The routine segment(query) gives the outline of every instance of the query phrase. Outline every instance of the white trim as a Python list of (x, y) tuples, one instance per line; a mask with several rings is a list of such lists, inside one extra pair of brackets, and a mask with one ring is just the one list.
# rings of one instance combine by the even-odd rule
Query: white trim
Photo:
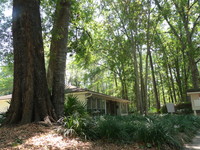
[(12, 98), (12, 94), (8, 95), (0, 96), (0, 100), (10, 100)]
[(199, 92), (187, 92), (187, 95), (198, 94), (200, 94), (200, 90)]
[(87, 94), (89, 92), (71, 92), (69, 93), (64, 93), (67, 95), (71, 95), (75, 94), (76, 95), (83, 94)]
[[(87, 96), (85, 95), (86, 98), (88, 98), (92, 96), (94, 94), (90, 93), (89, 94), (91, 95)], [(85, 94), (87, 94), (86, 92)]]
[(67, 95), (70, 94), (68, 95), (72, 94), (79, 95), (80, 94), (84, 94), (88, 93), (93, 95), (97, 95), (97, 96), (106, 98), (105, 101), (114, 101), (124, 103), (130, 103), (130, 101), (128, 100), (123, 99), (111, 96), (99, 93), (97, 93), (89, 91), (82, 91), (78, 92), (74, 92), (66, 93)]
[(105, 100), (108, 101), (114, 101), (124, 103), (130, 103), (130, 101), (129, 100), (125, 100), (123, 99), (110, 96), (100, 94), (96, 93), (93, 93), (93, 95), (95, 95), (106, 98)]

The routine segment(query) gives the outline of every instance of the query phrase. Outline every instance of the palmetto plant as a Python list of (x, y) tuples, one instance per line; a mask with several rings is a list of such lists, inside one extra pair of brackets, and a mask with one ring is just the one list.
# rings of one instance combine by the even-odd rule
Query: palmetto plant
[(81, 116), (83, 116), (87, 114), (86, 108), (85, 105), (87, 104), (85, 104), (80, 101), (79, 101), (77, 97), (72, 95), (68, 95), (64, 104), (64, 112), (65, 116), (70, 116), (76, 113), (77, 113)]
[(128, 116), (106, 116), (97, 120), (97, 126), (94, 128), (96, 133), (100, 139), (106, 139), (112, 141), (124, 142), (128, 143), (133, 142), (139, 142), (149, 146), (155, 146), (159, 148), (159, 149), (163, 149), (163, 147), (167, 147), (171, 149), (177, 149), (175, 150), (181, 149), (184, 142), (188, 142), (191, 138), (196, 132), (200, 127), (200, 118), (191, 115), (187, 116), (183, 115), (157, 115), (149, 116), (133, 115)]
[(188, 142), (200, 127), (200, 118), (196, 116), (190, 115), (155, 115), (145, 116), (139, 115), (117, 116), (104, 116), (92, 118), (86, 115), (85, 106), (80, 103), (76, 97), (69, 96), (65, 104), (65, 115), (66, 115), (63, 119), (63, 125), (65, 128), (65, 135), (80, 135), (88, 138), (93, 140), (100, 139), (104, 139), (115, 142), (121, 142), (125, 143), (136, 142), (142, 143), (148, 147), (154, 146), (160, 149), (175, 149), (177, 150), (182, 149), (183, 142)]
[(85, 136), (85, 129), (87, 125), (87, 121), (89, 116), (88, 117), (86, 109), (85, 104), (81, 103), (78, 99), (78, 98), (72, 95), (69, 95), (66, 100), (64, 104), (64, 114), (65, 116), (58, 121), (63, 125), (64, 129), (63, 131), (59, 130), (59, 132), (60, 132), (66, 136), (71, 136), (80, 135)]

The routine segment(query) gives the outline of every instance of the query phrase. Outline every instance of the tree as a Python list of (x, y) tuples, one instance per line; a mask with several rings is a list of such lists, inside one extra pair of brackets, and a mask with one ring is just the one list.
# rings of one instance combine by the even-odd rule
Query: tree
[(43, 120), (48, 121), (51, 119), (55, 118), (55, 113), (52, 106), (48, 92), (46, 76), (44, 60), (44, 53), (42, 37), (42, 33), (40, 13), (40, 1), (36, 0), (26, 0), (22, 2), (21, 0), (13, 0), (13, 10), (12, 19), (13, 23), (12, 28), (13, 37), (14, 57), (14, 84), (12, 97), (11, 104), (7, 116), (6, 123), (10, 124), (15, 123), (27, 123), (35, 121), (39, 121)]
[(186, 1), (180, 0), (165, 1), (165, 3), (161, 3), (159, 0), (155, 0), (155, 4), (156, 4), (160, 13), (164, 18), (167, 23), (168, 24), (171, 31), (170, 31), (174, 36), (174, 37), (179, 43), (183, 53), (188, 60), (188, 66), (190, 70), (191, 74), (191, 79), (193, 88), (199, 88), (200, 77), (197, 64), (199, 62), (195, 60), (198, 55), (198, 50), (199, 48), (197, 43), (198, 32), (197, 28), (199, 23), (200, 17), (199, 13), (198, 12), (199, 8), (198, 1), (196, 0), (190, 0)]
[(4, 95), (12, 93), (12, 90), (13, 86), (12, 88), (13, 82), (13, 74), (12, 76), (13, 72), (13, 67), (12, 65), (10, 66), (4, 66), (0, 67), (0, 95)]
[(49, 62), (47, 78), (48, 80), (48, 87), (50, 91), (51, 95), (51, 99), (55, 108), (55, 111), (58, 116), (59, 117), (63, 115), (64, 107), (64, 102), (65, 96), (64, 98), (65, 90), (65, 76), (66, 60), (67, 48), (68, 30), (70, 11), (70, 1), (68, 0), (58, 0), (56, 6), (56, 10), (54, 16), (54, 23), (52, 33), (51, 45), (50, 50), (50, 58)]
[(5, 65), (13, 63), (13, 54), (12, 42), (11, 25), (11, 17), (9, 15), (5, 14), (5, 10), (10, 9), (11, 2), (9, 0), (5, 0), (0, 2), (0, 41), (1, 39), (0, 46), (0, 50), (1, 48), (0, 55), (0, 64), (1, 66), (5, 66)]

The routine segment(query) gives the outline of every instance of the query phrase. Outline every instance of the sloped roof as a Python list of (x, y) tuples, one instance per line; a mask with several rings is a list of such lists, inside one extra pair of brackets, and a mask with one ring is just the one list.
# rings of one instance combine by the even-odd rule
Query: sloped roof
[(0, 96), (0, 100), (7, 100), (12, 98), (12, 94), (8, 95)]
[(119, 98), (112, 96), (101, 93), (96, 92), (91, 90), (89, 90), (85, 88), (81, 88), (74, 86), (70, 86), (66, 88), (65, 93), (92, 93), (90, 94), (94, 95), (106, 98), (107, 100), (111, 100), (124, 102), (128, 102), (129, 104), (130, 101), (125, 99)]
[(200, 88), (196, 89), (191, 89), (187, 90), (187, 93), (188, 95), (193, 94), (200, 94)]
[(68, 86), (65, 90), (66, 93), (71, 93), (78, 92), (82, 92), (91, 91), (85, 88), (81, 88), (74, 86)]
[(196, 89), (190, 89), (186, 91), (188, 92), (200, 92), (200, 88)]

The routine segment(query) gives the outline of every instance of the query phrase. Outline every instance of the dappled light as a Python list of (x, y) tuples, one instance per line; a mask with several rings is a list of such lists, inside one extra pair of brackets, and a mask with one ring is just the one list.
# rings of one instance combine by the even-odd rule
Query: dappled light
[(89, 142), (84, 142), (82, 141), (78, 138), (72, 138), (70, 139), (57, 134), (55, 130), (56, 128), (55, 126), (47, 127), (44, 126), (39, 124), (26, 124), (28, 125), (24, 125), (16, 127), (4, 127), (0, 128), (0, 132), (1, 136), (0, 141), (0, 149), (9, 149), (13, 148), (20, 149), (65, 149), (71, 149), (76, 148), (74, 149), (81, 148), (88, 149), (92, 147), (92, 144)]
[(177, 150), (200, 149), (200, 35), (200, 28), (199, 24), (200, 18), (200, 0), (110, 0), (8, 0), (0, 0), (0, 150), (30, 150), (76, 150), (80, 149), (99, 150)]
[[(45, 150), (49, 149), (58, 150), (72, 150), (76, 149), (87, 150), (104, 150), (102, 149), (108, 150), (106, 149), (113, 150), (141, 150), (143, 146), (139, 144), (126, 144), (112, 143), (104, 141), (105, 140), (99, 141), (91, 141), (85, 140), (78, 138), (68, 138), (61, 135), (55, 132), (56, 126), (47, 127), (43, 125), (37, 124), (27, 124), (27, 125), (8, 127), (1, 127), (0, 130), (0, 149), (3, 150), (11, 149), (22, 150), (28, 150), (32, 149), (37, 150)], [(149, 150), (155, 150), (154, 148), (150, 148)]]

